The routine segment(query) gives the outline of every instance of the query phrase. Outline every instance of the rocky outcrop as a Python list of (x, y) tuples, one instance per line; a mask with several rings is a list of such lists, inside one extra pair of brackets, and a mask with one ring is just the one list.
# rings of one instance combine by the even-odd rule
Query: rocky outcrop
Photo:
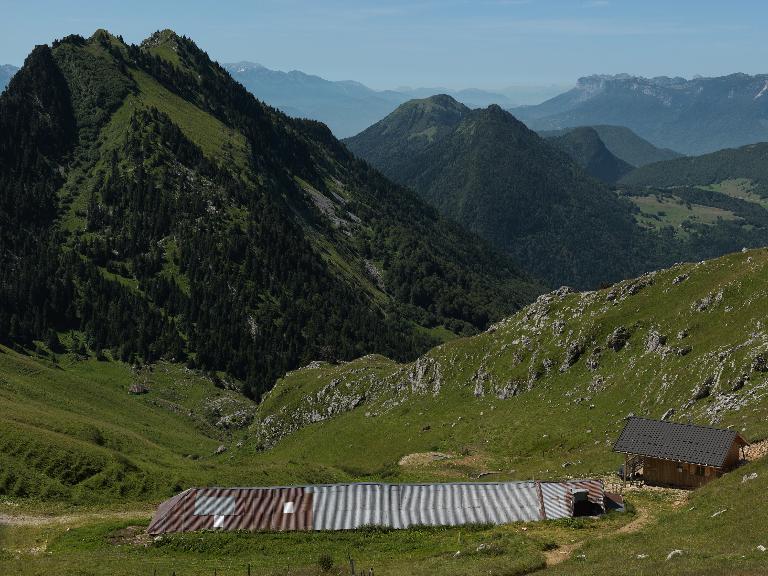
[(575, 340), (569, 343), (567, 347), (564, 360), (560, 368), (560, 372), (565, 372), (576, 363), (584, 351), (584, 344)]
[(433, 357), (425, 356), (417, 360), (407, 374), (407, 381), (412, 392), (416, 394), (425, 394), (430, 392), (434, 395), (439, 395), (443, 382), (442, 367)]
[(606, 347), (611, 349), (617, 352), (624, 348), (631, 335), (628, 329), (623, 326), (619, 326), (613, 330), (606, 340)]

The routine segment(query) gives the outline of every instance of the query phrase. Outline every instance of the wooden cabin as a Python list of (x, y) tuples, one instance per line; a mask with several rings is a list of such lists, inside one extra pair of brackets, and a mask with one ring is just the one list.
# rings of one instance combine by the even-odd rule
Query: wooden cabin
[(625, 427), (614, 446), (614, 451), (625, 454), (625, 462), (622, 472), (624, 481), (641, 477), (645, 484), (681, 488), (695, 488), (703, 485), (737, 466), (742, 457), (742, 449), (748, 444), (738, 432), (732, 430), (632, 417), (627, 420)]

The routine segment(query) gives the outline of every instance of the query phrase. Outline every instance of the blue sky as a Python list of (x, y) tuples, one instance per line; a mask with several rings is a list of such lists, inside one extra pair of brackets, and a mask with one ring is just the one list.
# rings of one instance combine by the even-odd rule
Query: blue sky
[(585, 74), (626, 72), (643, 75), (720, 75), (733, 72), (768, 73), (768, 1), (655, 0), (357, 0), (256, 0), (252, 1), (110, 0), (34, 0), (18, 1), (0, 0), (0, 63), (20, 64), (33, 46), (73, 32), (88, 36), (97, 28), (106, 28), (132, 42), (138, 42), (157, 29), (171, 28), (194, 39), (209, 55), (222, 62), (250, 60), (281, 70), (298, 69), (336, 80), (355, 79), (376, 88), (393, 88), (400, 85), (492, 88), (518, 84), (569, 84)]

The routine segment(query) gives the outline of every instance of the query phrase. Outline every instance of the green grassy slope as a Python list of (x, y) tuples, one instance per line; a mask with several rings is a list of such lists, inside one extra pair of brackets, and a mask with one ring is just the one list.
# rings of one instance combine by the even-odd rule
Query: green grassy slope
[[(233, 465), (232, 452), (252, 418), (256, 406), (240, 394), (216, 386), (210, 378), (179, 365), (163, 362), (137, 370), (124, 363), (81, 358), (68, 354), (55, 357), (27, 356), (0, 346), (0, 490), (0, 495), (12, 500), (24, 499), (50, 507), (57, 503), (81, 506), (126, 506), (133, 502), (157, 502), (191, 485), (272, 483), (270, 464), (247, 468)], [(285, 482), (305, 480), (313, 472), (282, 461), (278, 478)], [(145, 385), (151, 391), (142, 395), (130, 395), (127, 388), (136, 383)], [(231, 449), (227, 452), (215, 454), (221, 444)]]
[[(766, 280), (768, 276), (768, 250), (754, 250), (696, 264), (683, 264), (596, 292), (550, 294), (484, 334), (443, 344), (412, 364), (400, 365), (378, 357), (368, 357), (348, 364), (312, 366), (286, 375), (259, 407), (252, 431), (258, 446), (274, 446), (264, 458), (290, 458), (340, 467), (362, 477), (430, 478), (435, 477), (466, 479), (481, 472), (499, 472), (492, 478), (543, 478), (591, 474), (611, 471), (620, 459), (610, 448), (628, 413), (659, 417), (669, 409), (677, 411), (672, 419), (736, 427), (751, 439), (768, 435), (768, 379), (760, 360), (768, 352)], [(451, 457), (417, 466), (397, 464), (404, 455), (431, 451), (444, 452)]]
[[(764, 458), (694, 492), (686, 503), (661, 513), (656, 522), (635, 533), (623, 534), (615, 538), (588, 542), (573, 559), (546, 573), (573, 576), (599, 574), (608, 574), (723, 575), (763, 575), (768, 568), (767, 552), (759, 550), (759, 546), (768, 547), (765, 527), (768, 520), (768, 509), (764, 504), (768, 460)], [(673, 550), (681, 550), (680, 554), (666, 559)]]
[[(165, 361), (135, 372), (128, 364), (64, 354), (53, 364), (49, 353), (32, 357), (3, 347), (0, 356), (0, 392), (5, 409), (2, 413), (0, 495), (75, 503), (156, 502), (179, 489), (198, 484), (275, 484), (361, 480), (443, 480), (548, 478), (610, 473), (621, 460), (610, 448), (628, 413), (658, 417), (673, 407), (676, 419), (736, 427), (750, 440), (768, 436), (768, 374), (760, 358), (768, 356), (766, 277), (768, 273), (768, 250), (755, 250), (697, 264), (684, 264), (597, 292), (577, 293), (562, 291), (543, 296), (534, 304), (482, 334), (445, 343), (412, 363), (403, 365), (377, 355), (347, 363), (316, 363), (286, 375), (258, 406), (223, 388), (221, 382)], [(129, 397), (128, 385), (146, 381), (150, 394)], [(213, 454), (222, 443), (228, 450), (222, 455)]]

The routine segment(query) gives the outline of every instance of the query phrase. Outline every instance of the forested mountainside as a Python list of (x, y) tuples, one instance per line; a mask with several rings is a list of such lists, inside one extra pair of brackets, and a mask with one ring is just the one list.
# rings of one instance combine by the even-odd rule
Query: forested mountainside
[[(605, 147), (596, 128), (566, 130), (558, 137), (542, 138), (499, 107), (471, 111), (446, 95), (409, 102), (356, 137), (344, 141), (351, 150), (400, 183), (411, 187), (442, 213), (478, 233), (549, 284), (591, 288), (686, 260), (713, 258), (744, 247), (756, 247), (768, 245), (768, 205), (760, 198), (762, 144), (698, 158), (683, 158), (652, 164), (629, 172), (616, 183), (603, 184), (586, 172), (610, 181), (630, 168)], [(676, 190), (659, 188), (676, 182), (689, 188)], [(734, 189), (736, 185), (747, 186), (744, 192)]]
[(683, 155), (667, 148), (658, 148), (629, 129), (623, 126), (601, 125), (539, 131), (540, 136), (547, 138), (562, 136), (572, 131), (584, 128), (590, 128), (594, 130), (606, 147), (613, 155), (634, 167), (639, 167), (656, 162), (678, 158)]
[(607, 183), (614, 183), (634, 169), (632, 165), (620, 159), (611, 152), (604, 143), (596, 130), (590, 127), (583, 127), (571, 130), (549, 139), (550, 143), (565, 152), (572, 158), (590, 175)]
[(348, 358), (374, 351), (405, 360), (451, 333), (469, 333), (530, 301), (540, 289), (481, 241), (446, 222), (409, 191), (395, 185), (348, 153), (322, 124), (290, 118), (258, 101), (192, 42), (169, 31), (158, 32), (136, 47), (100, 30), (89, 39), (73, 36), (35, 48), (0, 99), (0, 340), (14, 346), (59, 348), (62, 334), (70, 347), (131, 361), (186, 360), (192, 366), (225, 373), (242, 382), (245, 392), (258, 398), (284, 372), (314, 358)]
[(569, 155), (531, 131), (507, 112), (496, 106), (472, 111), (446, 95), (405, 103), (389, 116), (359, 135), (345, 141), (351, 150), (396, 181), (411, 187), (444, 214), (478, 233), (512, 256), (524, 267), (553, 285), (593, 286), (627, 277), (655, 266), (655, 249), (634, 221), (631, 204), (617, 197), (608, 186), (589, 176)]
[(625, 74), (613, 75), (597, 75), (581, 78), (574, 88), (538, 105), (513, 108), (511, 112), (535, 130), (553, 130), (571, 127), (609, 124), (627, 127), (656, 146), (670, 149), (686, 154), (701, 154), (768, 140), (768, 75), (733, 74), (721, 77), (698, 77), (691, 79), (662, 77), (646, 78)]
[(717, 185), (727, 181), (746, 180), (760, 197), (768, 197), (768, 143), (759, 143), (732, 149), (725, 149), (706, 155), (682, 158), (651, 164), (635, 171), (624, 178), (622, 182), (629, 185), (665, 188), (684, 186), (708, 186)]

